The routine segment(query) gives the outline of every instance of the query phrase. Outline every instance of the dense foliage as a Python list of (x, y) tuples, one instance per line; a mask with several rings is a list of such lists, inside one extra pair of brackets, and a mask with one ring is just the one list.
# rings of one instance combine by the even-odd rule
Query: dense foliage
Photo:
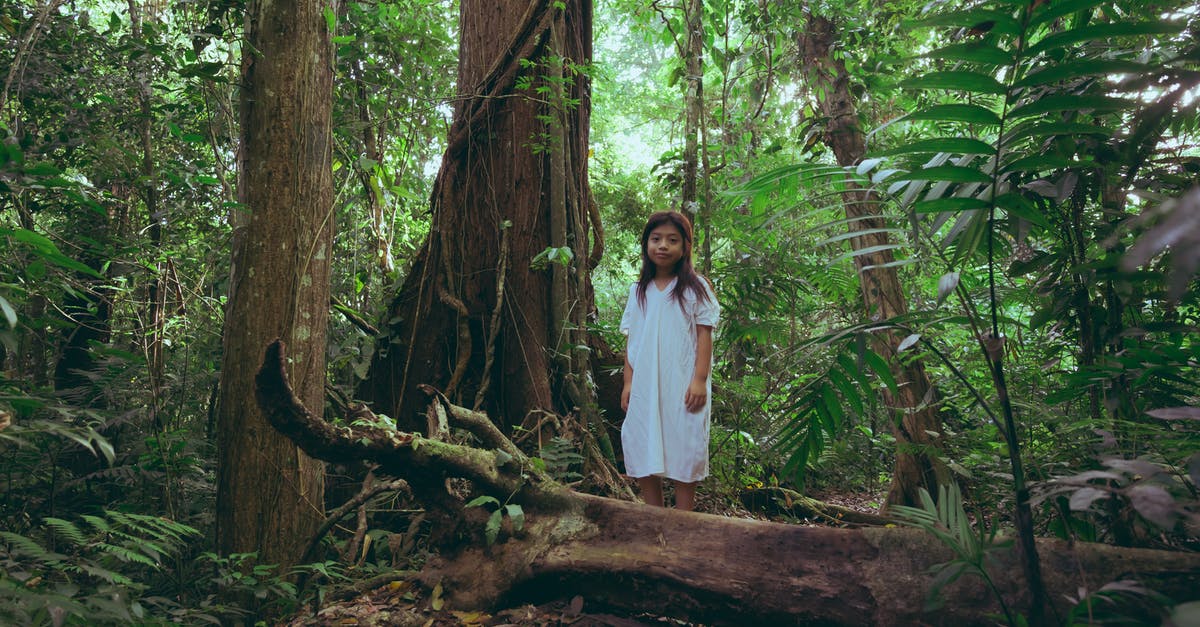
[[(1079, 540), (1196, 551), (1199, 533), (1200, 317), (1196, 273), (1200, 265), (1200, 13), (1187, 3), (993, 1), (966, 8), (860, 2), (834, 8), (794, 1), (705, 1), (698, 263), (714, 281), (724, 311), (716, 351), (712, 476), (701, 488), (714, 512), (734, 507), (745, 488), (779, 485), (879, 499), (891, 468), (897, 411), (880, 400), (895, 381), (869, 339), (886, 329), (902, 331), (901, 359), (922, 360), (931, 373), (947, 446), (939, 454), (958, 478), (969, 509), (1007, 530), (1023, 481), (1029, 484), (1037, 533)], [(0, 476), (0, 622), (219, 621), (239, 612), (228, 599), (258, 597), (260, 613), (288, 609), (303, 591), (251, 555), (212, 555), (215, 437), (212, 417), (233, 231), (238, 211), (240, 3), (63, 3), (59, 0), (0, 0), (0, 28), (11, 43), (0, 51)], [(336, 31), (335, 138), (336, 234), (329, 377), (330, 415), (342, 414), (370, 363), (380, 318), (428, 229), (428, 200), (447, 127), (455, 61), (456, 4), (442, 0), (348, 2), (326, 16)], [(595, 333), (619, 350), (618, 316), (638, 259), (637, 239), (645, 214), (679, 206), (684, 139), (685, 17), (680, 7), (656, 1), (614, 0), (597, 5), (591, 176), (605, 226), (605, 259), (596, 273)], [(838, 25), (837, 57), (846, 67), (871, 155), (854, 168), (838, 168), (822, 138), (826, 126), (797, 54), (797, 35), (816, 10)], [(336, 531), (317, 548), (302, 580), (320, 585), (421, 559), (422, 518), (379, 496), (364, 539)], [(874, 318), (862, 302), (851, 240), (862, 227), (842, 212), (845, 189), (866, 188), (888, 235), (910, 313), (901, 319)], [(545, 442), (537, 456), (563, 480), (579, 480), (578, 440), (569, 432)], [(333, 467), (329, 509), (348, 499), (361, 475)]]

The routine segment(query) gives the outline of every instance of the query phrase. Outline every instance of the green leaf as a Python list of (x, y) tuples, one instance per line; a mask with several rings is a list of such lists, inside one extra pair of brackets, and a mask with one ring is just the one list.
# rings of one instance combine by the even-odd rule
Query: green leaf
[(466, 504), (465, 507), (477, 507), (489, 503), (499, 506), (500, 502), (496, 498), (489, 495), (482, 495), (477, 497)]
[(1011, 111), (1009, 117), (1012, 119), (1031, 116), (1054, 111), (1077, 111), (1112, 112), (1134, 107), (1137, 103), (1126, 99), (1096, 95), (1085, 95), (1051, 94), (1019, 107)]
[(978, 139), (954, 137), (944, 137), (919, 140), (894, 148), (883, 151), (879, 155), (894, 155), (928, 153), (946, 153), (979, 154), (990, 155), (995, 153), (994, 148), (989, 144)]
[(1020, 194), (1015, 192), (1011, 192), (998, 196), (995, 200), (996, 205), (1002, 208), (1010, 215), (1018, 217), (1043, 227), (1049, 228), (1050, 225), (1041, 211)]
[(1182, 31), (1185, 25), (1162, 21), (1147, 21), (1135, 23), (1123, 22), (1087, 25), (1049, 35), (1028, 48), (1024, 55), (1028, 58), (1032, 58), (1043, 52), (1066, 47), (1076, 43), (1105, 40), (1117, 37), (1134, 37), (1152, 35), (1172, 35)]
[(942, 104), (930, 107), (903, 117), (896, 121), (916, 121), (921, 120), (955, 122), (962, 122), (986, 125), (999, 125), (1001, 120), (993, 111), (983, 106), (971, 104)]
[(18, 320), (17, 312), (11, 303), (0, 294), (0, 308), (10, 328), (16, 328)]
[(892, 228), (879, 228), (855, 230), (845, 233), (841, 233), (821, 240), (812, 245), (815, 247), (819, 247), (871, 234), (887, 233), (894, 234), (902, 234), (907, 233), (907, 229), (894, 227)]
[(879, 355), (870, 349), (864, 349), (862, 357), (866, 364), (869, 366), (894, 395), (898, 389), (897, 384), (886, 361)]
[(943, 89), (958, 92), (966, 92), (1002, 95), (1007, 91), (1005, 87), (989, 75), (966, 71), (949, 71), (933, 72), (900, 82), (900, 87), (910, 89), (934, 90)]
[(1085, 59), (1068, 62), (1053, 64), (1046, 68), (1027, 75), (1020, 80), (1013, 83), (1012, 87), (1022, 87), (1055, 83), (1088, 76), (1097, 76), (1119, 74), (1139, 74), (1146, 71), (1149, 67), (1144, 64), (1120, 60), (1094, 59)]
[(524, 525), (525, 517), (522, 507), (518, 504), (506, 504), (505, 508), (512, 522), (514, 531), (521, 531)]
[(949, 165), (942, 165), (914, 171), (891, 180), (896, 181), (916, 180), (937, 181), (943, 181), (963, 183), (969, 182), (988, 183), (992, 182), (992, 177), (975, 168)]
[(1043, 2), (1037, 11), (1035, 11), (1031, 19), (1027, 30), (1031, 31), (1036, 27), (1064, 16), (1083, 11), (1105, 4), (1108, 0), (1065, 0), (1052, 2)]
[(1008, 66), (1014, 61), (1014, 55), (992, 45), (982, 42), (973, 42), (944, 47), (921, 56), (929, 58), (985, 64), (995, 66)]
[(986, 209), (991, 206), (985, 201), (978, 198), (970, 197), (965, 198), (959, 197), (947, 197), (931, 200), (927, 200), (914, 203), (912, 210), (916, 213), (960, 212), (972, 210)]
[(1027, 121), (1014, 128), (1011, 134), (1004, 136), (1003, 145), (1008, 146), (1028, 137), (1040, 139), (1053, 136), (1095, 135), (1111, 137), (1113, 133), (1113, 129), (1093, 124), (1074, 122), (1055, 122)]
[(829, 421), (828, 430), (832, 435), (838, 431), (845, 422), (845, 416), (841, 401), (839, 399), (833, 387), (824, 384), (821, 389), (823, 404), (828, 414)]
[(1010, 13), (986, 9), (979, 8), (944, 13), (921, 19), (909, 24), (909, 26), (937, 27), (942, 26), (974, 28), (989, 23), (993, 24), (991, 30), (999, 34), (1016, 34), (1019, 30), (1019, 24)]
[(1052, 170), (1085, 167), (1089, 167), (1091, 163), (1090, 159), (1076, 161), (1069, 158), (1056, 155), (1032, 155), (1027, 157), (1017, 159), (1003, 165), (1001, 169), (1001, 173), (1026, 172), (1038, 173)]
[(23, 173), (28, 176), (47, 177), (62, 175), (62, 171), (52, 163), (48, 162), (39, 162), (24, 168)]
[(863, 415), (864, 411), (864, 405), (861, 397), (861, 393), (856, 389), (848, 377), (837, 367), (831, 367), (827, 374), (828, 378), (838, 390), (845, 402), (849, 404), (854, 412), (858, 415)]
[(489, 546), (495, 543), (501, 527), (502, 519), (502, 509), (497, 509), (491, 513), (485, 527), (485, 535), (486, 541)]
[(323, 13), (325, 19), (327, 30), (330, 34), (336, 32), (336, 16), (333, 10), (330, 6), (324, 6)]

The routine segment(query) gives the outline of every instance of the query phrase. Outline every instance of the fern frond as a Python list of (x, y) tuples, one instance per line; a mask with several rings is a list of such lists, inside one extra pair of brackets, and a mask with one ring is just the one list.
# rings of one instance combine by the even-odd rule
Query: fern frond
[(0, 537), (9, 543), (12, 547), (11, 551), (31, 557), (36, 557), (45, 555), (49, 552), (33, 540), (22, 535), (11, 532), (4, 531), (0, 531)]
[(65, 539), (75, 546), (80, 547), (86, 544), (87, 540), (82, 531), (74, 524), (68, 521), (62, 519), (51, 517), (47, 517), (43, 519), (43, 523), (52, 529), (55, 534)]
[(101, 543), (95, 545), (97, 549), (104, 553), (112, 556), (123, 562), (128, 562), (139, 563), (150, 567), (156, 569), (160, 568), (160, 564), (151, 558), (141, 553), (131, 550), (126, 547), (109, 543)]

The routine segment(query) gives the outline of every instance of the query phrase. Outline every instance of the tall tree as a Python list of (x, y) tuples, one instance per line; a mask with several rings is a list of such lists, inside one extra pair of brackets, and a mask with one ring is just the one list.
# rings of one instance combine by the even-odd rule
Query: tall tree
[(431, 232), (391, 308), (363, 394), (403, 425), (410, 425), (428, 401), (415, 387), (423, 383), (434, 384), (465, 405), (485, 408), (499, 420), (519, 424), (532, 410), (590, 410), (594, 405), (585, 325), (593, 307), (590, 273), (602, 253), (602, 231), (590, 192), (587, 170), (590, 105), (588, 70), (592, 52), (592, 3), (588, 1), (511, 0), (499, 1), (464, 0), (460, 6), (459, 94), (445, 152), (432, 195)]
[(323, 465), (305, 455), (267, 423), (254, 401), (254, 372), (263, 347), (274, 338), (288, 338), (296, 350), (289, 365), (298, 395), (314, 408), (323, 407), (325, 376), (325, 347), (329, 302), (330, 250), (332, 242), (332, 175), (331, 160), (332, 48), (322, 1), (310, 0), (255, 1), (248, 6), (242, 71), (240, 192), (243, 208), (234, 214), (235, 232), (232, 278), (226, 317), (218, 415), (219, 445), (217, 508), (217, 549), (226, 553), (258, 551), (260, 560), (285, 566), (296, 562), (323, 515)]
[[(887, 404), (901, 414), (892, 429), (897, 442), (893, 480), (884, 505), (920, 505), (919, 491), (922, 487), (937, 495), (937, 485), (954, 481), (938, 454), (942, 426), (934, 387), (920, 360), (899, 361), (896, 354), (901, 338), (895, 331), (884, 331), (875, 335), (876, 351), (889, 359), (898, 388), (888, 396)], [(851, 90), (851, 77), (838, 49), (838, 36), (834, 20), (811, 11), (806, 17), (806, 27), (798, 39), (803, 77), (825, 121), (823, 140), (833, 152), (839, 165), (850, 166), (859, 163), (866, 154), (866, 138)], [(879, 200), (872, 192), (848, 182), (842, 200), (851, 231), (857, 234), (850, 239), (866, 312), (872, 319), (887, 320), (908, 313), (907, 299), (895, 268), (888, 232), (882, 216), (878, 215)]]

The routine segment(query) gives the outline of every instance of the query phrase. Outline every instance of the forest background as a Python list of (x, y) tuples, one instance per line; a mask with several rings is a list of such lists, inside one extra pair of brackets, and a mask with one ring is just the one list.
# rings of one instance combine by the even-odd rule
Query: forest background
[[(395, 385), (381, 358), (415, 323), (398, 312), (406, 281), (426, 271), (440, 223), (463, 98), (457, 49), (471, 22), (467, 5), (410, 0), (305, 6), (328, 76), (327, 193), (299, 240), (311, 250), (328, 237), (328, 279), (312, 292), (329, 323), (314, 389), (331, 422), (402, 425), (414, 415), (401, 394), (382, 400), (376, 388), (434, 382), (456, 403), (488, 410), (515, 440), (555, 479), (602, 492), (617, 489), (600, 468), (616, 461), (612, 382), (623, 341), (615, 326), (638, 267), (640, 226), (652, 210), (683, 209), (696, 219), (696, 263), (713, 281), (724, 310), (716, 344), (712, 477), (701, 486), (703, 509), (721, 514), (810, 494), (854, 494), (873, 507), (923, 506), (919, 490), (960, 489), (980, 529), (1183, 551), (1196, 550), (1200, 475), (1196, 269), (1200, 268), (1199, 14), (1188, 2), (989, 3), (969, 10), (916, 3), (630, 2), (538, 3), (565, 14), (585, 6), (595, 41), (591, 58), (550, 54), (520, 60), (508, 98), (530, 103), (541, 131), (514, 136), (523, 154), (556, 156), (576, 149), (586, 181), (569, 188), (589, 229), (486, 264), (560, 281), (580, 311), (547, 315), (570, 341), (538, 347), (551, 394), (488, 359), (482, 368), (484, 342), (463, 350), (462, 332), (488, 338), (487, 325), (446, 323), (429, 341), (444, 357), (418, 380)], [(269, 118), (248, 113), (247, 18), (268, 4), (0, 1), (0, 77), (0, 238), (0, 472), (0, 603), (10, 620), (221, 620), (242, 614), (250, 597), (258, 615), (284, 612), (333, 584), (423, 563), (433, 525), (414, 500), (351, 463), (297, 471), (320, 485), (269, 556), (253, 551), (254, 536), (235, 538), (247, 495), (221, 483), (218, 467), (261, 470), (239, 437), (249, 424), (223, 415), (252, 378), (268, 341), (231, 350), (244, 313), (231, 314), (234, 279), (255, 195), (289, 199), (284, 185), (244, 165), (270, 162)], [(442, 300), (462, 317), (487, 321), (533, 292), (513, 290), (481, 312), (451, 296)], [(326, 510), (360, 515), (317, 535)], [(484, 231), (506, 242), (511, 220)], [(342, 511), (366, 480), (371, 495)]]

